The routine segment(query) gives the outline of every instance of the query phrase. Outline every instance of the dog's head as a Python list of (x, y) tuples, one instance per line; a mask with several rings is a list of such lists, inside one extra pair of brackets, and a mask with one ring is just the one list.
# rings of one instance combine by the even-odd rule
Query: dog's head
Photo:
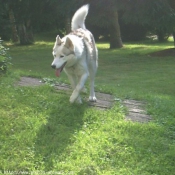
[(56, 76), (59, 76), (65, 65), (69, 62), (70, 58), (70, 55), (74, 54), (74, 46), (70, 38), (68, 37), (64, 37), (62, 40), (58, 35), (56, 38), (55, 46), (54, 44), (52, 55), (53, 53), (54, 59), (51, 65), (52, 68), (56, 69)]

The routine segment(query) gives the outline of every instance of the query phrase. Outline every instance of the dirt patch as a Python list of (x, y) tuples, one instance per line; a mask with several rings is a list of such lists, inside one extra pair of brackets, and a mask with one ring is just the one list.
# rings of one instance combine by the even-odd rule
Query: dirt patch
[(175, 56), (175, 48), (170, 48), (168, 49), (167, 49), (159, 51), (149, 54), (151, 56), (164, 57), (171, 56)]
[[(151, 116), (147, 115), (145, 110), (144, 109), (145, 103), (139, 101), (126, 99), (127, 100), (122, 101), (121, 103), (126, 107), (128, 112), (127, 111), (126, 119), (134, 122), (139, 122), (143, 123), (148, 122), (151, 120)], [(97, 102), (88, 102), (89, 106), (95, 107), (102, 110), (108, 109), (112, 107), (115, 101), (113, 96), (112, 95), (98, 92), (96, 92), (97, 100), (98, 98)], [(44, 83), (43, 81), (37, 78), (27, 77), (21, 77), (19, 83), (18, 81), (17, 85), (22, 86), (39, 86), (44, 85)], [(57, 84), (54, 86), (57, 91), (65, 92), (69, 94), (70, 95), (72, 91), (70, 86), (66, 84)]]

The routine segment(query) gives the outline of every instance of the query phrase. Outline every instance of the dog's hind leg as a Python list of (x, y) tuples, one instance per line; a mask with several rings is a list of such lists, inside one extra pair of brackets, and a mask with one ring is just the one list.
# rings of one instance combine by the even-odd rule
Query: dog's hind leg
[(90, 77), (90, 92), (89, 101), (96, 102), (97, 100), (96, 95), (95, 97), (94, 84), (94, 77), (92, 77), (94, 76)]
[(97, 66), (95, 61), (94, 60), (94, 64), (91, 64), (90, 69), (89, 76), (90, 74), (90, 92), (89, 101), (96, 102), (97, 100), (96, 96), (95, 95), (94, 86), (94, 82), (97, 69)]

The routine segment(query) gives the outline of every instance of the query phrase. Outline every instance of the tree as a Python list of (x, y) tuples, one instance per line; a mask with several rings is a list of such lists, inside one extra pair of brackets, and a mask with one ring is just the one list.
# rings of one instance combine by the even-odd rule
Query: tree
[(33, 8), (32, 2), (34, 1), (26, 0), (22, 0), (18, 1), (14, 4), (13, 2), (13, 8), (16, 10), (14, 10), (18, 24), (18, 31), (21, 45), (30, 44), (34, 42), (34, 40), (32, 28), (32, 24), (31, 20), (32, 16), (32, 6)]
[[(14, 1), (8, 0), (4, 1), (0, 0), (2, 1), (1, 3), (5, 10), (6, 10), (6, 14), (8, 14), (11, 28), (12, 34), (12, 41), (17, 42), (18, 40), (18, 35), (19, 34), (20, 43), (23, 44), (29, 44), (33, 42), (33, 38), (31, 30), (30, 22), (30, 16), (31, 12), (29, 11), (32, 9), (28, 10), (28, 9), (30, 2), (29, 0), (12, 0)], [(18, 33), (17, 35), (17, 30), (18, 28)]]
[(1, 22), (3, 21), (0, 22), (2, 26), (6, 26), (10, 26), (12, 35), (11, 34), (11, 38), (13, 42), (17, 42), (18, 40), (17, 28), (15, 20), (15, 18), (12, 7), (10, 1), (9, 2), (7, 1), (3, 1), (1, 0), (1, 7), (3, 10), (1, 13), (2, 16), (4, 21), (6, 21), (6, 23), (7, 24), (3, 25), (2, 24)]
[(9, 21), (9, 17), (7, 12), (6, 14), (7, 10), (6, 6), (4, 6), (3, 1), (4, 0), (0, 0), (0, 5), (1, 3), (0, 8), (0, 36), (3, 40), (7, 40), (11, 38), (10, 37), (11, 32), (9, 26), (10, 26)]
[[(54, 23), (56, 24), (55, 20), (56, 20), (55, 13), (56, 9), (54, 5), (53, 7), (51, 2), (47, 0), (16, 0), (10, 1), (12, 0), (5, 0), (7, 1), (0, 0), (1, 2), (0, 11), (2, 8), (4, 16), (8, 16), (10, 18), (6, 20), (3, 16), (3, 19), (5, 19), (7, 23), (5, 26), (11, 26), (12, 30), (12, 40), (15, 41), (17, 40), (17, 31), (19, 36), (20, 44), (29, 44), (33, 43), (34, 39), (33, 34), (33, 25), (35, 30), (48, 28), (45, 26), (50, 26)], [(8, 25), (8, 21), (12, 22), (10, 23), (12, 24)], [(0, 18), (0, 25), (1, 23), (1, 16)], [(2, 31), (5, 33), (5, 30)], [(55, 18), (52, 17), (54, 16)], [(54, 27), (56, 26), (55, 24)]]
[[(175, 1), (174, 0), (170, 0), (168, 1), (170, 6), (171, 6), (171, 8), (175, 10)], [(172, 33), (174, 40), (174, 48), (175, 46), (175, 25)], [(174, 19), (175, 21), (175, 18)]]
[(15, 21), (14, 13), (13, 12), (13, 8), (12, 10), (11, 6), (9, 6), (9, 17), (11, 25), (12, 33), (12, 41), (14, 42), (18, 42), (18, 38), (17, 27)]
[(85, 3), (84, 0), (70, 0), (69, 3), (67, 1), (63, 0), (56, 0), (58, 9), (58, 11), (64, 20), (64, 24), (65, 30), (67, 34), (71, 32), (71, 19), (76, 10)]
[[(70, 31), (70, 23), (72, 16), (77, 9), (84, 4), (88, 3), (92, 4), (90, 11), (95, 14), (92, 18), (93, 23), (92, 24), (96, 26), (102, 27), (110, 33), (110, 48), (122, 47), (122, 42), (120, 34), (120, 29), (118, 21), (118, 15), (115, 0), (110, 0), (108, 3), (104, 0), (99, 0), (95, 1), (89, 0), (70, 0), (69, 3), (64, 0), (51, 0), (53, 1), (45, 0), (12, 0), (14, 1), (9, 0), (3, 1), (1, 0), (3, 4), (5, 4), (10, 7), (10, 11), (11, 11), (10, 15), (12, 23), (10, 24), (16, 24), (17, 26), (20, 42), (22, 44), (29, 44), (33, 42), (33, 25), (35, 30), (39, 30), (48, 29), (50, 25), (53, 28), (58, 27), (56, 28), (63, 29), (62, 25), (68, 34)], [(15, 25), (13, 25), (13, 33), (15, 37)], [(104, 20), (101, 16), (102, 12), (105, 17)], [(93, 9), (98, 9), (97, 11), (93, 11)], [(90, 14), (87, 18), (90, 19)], [(14, 18), (17, 23), (14, 23)], [(113, 9), (111, 12), (111, 8)]]
[(125, 6), (122, 6), (123, 14), (122, 20), (123, 20), (127, 23), (136, 23), (140, 24), (149, 29), (149, 31), (155, 31), (159, 36), (160, 41), (164, 36), (166, 34), (172, 33), (173, 30), (174, 32), (175, 22), (175, 10), (170, 6), (169, 1), (174, 1), (172, 0), (159, 0), (155, 1), (149, 0), (131, 0), (133, 1), (127, 0), (125, 0), (122, 2), (119, 3), (125, 3)]
[[(59, 34), (61, 33), (64, 34), (70, 32), (70, 28), (71, 20), (72, 16), (77, 9), (84, 4), (90, 3), (90, 9), (89, 14), (86, 21), (88, 28), (96, 28), (95, 32), (91, 31), (96, 34), (97, 33), (102, 34), (111, 38), (109, 40), (110, 44), (110, 48), (119, 48), (123, 46), (121, 36), (124, 32), (128, 33), (128, 38), (131, 39), (143, 38), (147, 31), (153, 31), (159, 34), (159, 38), (164, 38), (165, 34), (173, 33), (175, 37), (175, 0), (159, 0), (155, 1), (149, 0), (94, 0), (69, 0), (69, 2), (62, 0), (16, 0), (10, 1), (12, 0), (0, 0), (1, 5), (0, 8), (0, 25), (1, 35), (8, 35), (9, 31), (9, 27), (12, 31), (12, 40), (16, 41), (17, 37), (17, 30), (21, 44), (31, 44), (34, 40), (33, 31), (47, 31), (57, 29)], [(133, 31), (131, 34), (131, 30), (124, 31), (124, 30), (129, 28)], [(120, 26), (123, 31), (122, 30), (120, 33)]]
[(91, 25), (100, 27), (105, 29), (109, 32), (110, 36), (110, 48), (119, 48), (123, 46), (120, 33), (120, 28), (118, 20), (118, 16), (116, 4), (116, 0), (108, 0), (108, 3), (104, 0), (95, 0), (97, 1), (89, 0), (70, 0), (69, 3), (67, 1), (63, 0), (52, 0), (52, 2), (57, 9), (57, 12), (61, 15), (63, 20), (60, 21), (64, 20), (64, 24), (66, 32), (67, 33), (69, 33), (71, 29), (70, 30), (71, 19), (76, 10), (81, 6), (87, 3), (90, 3), (90, 12), (86, 21), (87, 24), (91, 24)]
[(88, 22), (93, 25), (98, 27), (103, 28), (109, 33), (110, 37), (110, 47), (111, 49), (115, 48), (119, 48), (123, 47), (122, 39), (121, 38), (120, 27), (118, 19), (118, 14), (116, 0), (107, 0), (109, 1), (101, 0), (96, 1), (90, 0), (86, 2), (89, 2), (91, 6), (90, 11), (92, 13), (90, 13)]
[(123, 47), (122, 38), (121, 40), (120, 26), (118, 20), (118, 13), (116, 9), (114, 8), (112, 11), (111, 18), (112, 18), (110, 27), (109, 32), (110, 30), (110, 49), (119, 48)]

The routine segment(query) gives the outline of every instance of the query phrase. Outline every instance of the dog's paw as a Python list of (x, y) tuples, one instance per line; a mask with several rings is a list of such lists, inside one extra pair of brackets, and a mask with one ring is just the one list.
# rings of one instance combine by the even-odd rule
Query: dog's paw
[(70, 103), (82, 104), (82, 101), (80, 96), (76, 99), (75, 100), (72, 96), (72, 99), (70, 96), (70, 101), (69, 99)]
[(76, 99), (76, 103), (78, 104), (82, 104), (82, 100), (80, 96)]
[(70, 103), (74, 103), (76, 99), (75, 98), (71, 96), (69, 101)]
[(89, 96), (89, 101), (92, 102), (96, 102), (97, 100), (98, 99), (94, 96)]
[(75, 90), (77, 89), (75, 89), (72, 94), (69, 101), (71, 102), (69, 103), (74, 103), (78, 97), (79, 95), (79, 93)]
[(76, 99), (74, 95), (72, 94), (70, 97), (69, 101), (70, 103), (74, 103)]

